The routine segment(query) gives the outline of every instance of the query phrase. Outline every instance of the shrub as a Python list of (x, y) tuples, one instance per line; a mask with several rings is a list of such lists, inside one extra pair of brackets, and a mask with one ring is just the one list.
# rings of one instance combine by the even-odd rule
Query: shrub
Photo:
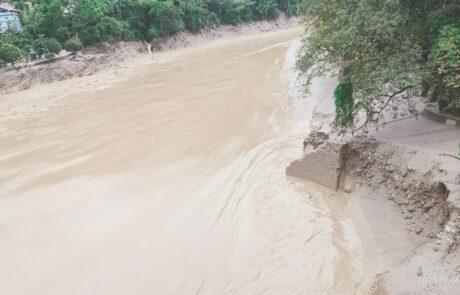
[(347, 128), (353, 126), (354, 122), (354, 107), (353, 86), (350, 77), (346, 76), (347, 77), (342, 78), (339, 84), (336, 88), (334, 92), (334, 97), (335, 109), (336, 115), (333, 124), (334, 128)]
[(153, 25), (158, 31), (161, 36), (168, 35), (172, 35), (185, 29), (185, 25), (182, 19), (181, 12), (172, 1), (152, 1), (144, 3), (145, 7), (144, 9), (148, 9), (148, 14), (149, 18)]
[(431, 53), (429, 58), (431, 66), (435, 69), (434, 78), (438, 86), (436, 93), (440, 109), (444, 109), (453, 113), (460, 114), (460, 40), (460, 27), (452, 25), (442, 28)]
[(299, 8), (300, 0), (278, 0), (278, 6), (281, 10), (285, 11), (286, 15), (290, 16), (295, 15), (297, 15), (299, 12)]
[(208, 10), (206, 3), (201, 0), (191, 0), (193, 1), (188, 1), (184, 3), (182, 8), (183, 14), (183, 19), (185, 24), (185, 28), (192, 32), (196, 32), (205, 27), (212, 24), (218, 24), (219, 20), (216, 14)]
[(62, 50), (62, 46), (60, 42), (54, 38), (49, 38), (45, 40), (43, 45), (48, 52), (53, 55), (56, 54), (60, 54), (58, 53)]
[(278, 5), (274, 0), (263, 0), (258, 3), (255, 9), (256, 19), (265, 19), (263, 18), (273, 19), (277, 17), (278, 13), (277, 9)]
[(82, 43), (78, 37), (72, 37), (65, 42), (65, 49), (70, 52), (75, 53), (83, 48), (83, 44)]
[(6, 67), (6, 62), (4, 60), (0, 59), (0, 68), (2, 68)]
[(0, 59), (4, 61), (6, 63), (13, 63), (22, 58), (22, 54), (21, 50), (17, 47), (11, 44), (3, 44), (1, 45), (0, 46)]

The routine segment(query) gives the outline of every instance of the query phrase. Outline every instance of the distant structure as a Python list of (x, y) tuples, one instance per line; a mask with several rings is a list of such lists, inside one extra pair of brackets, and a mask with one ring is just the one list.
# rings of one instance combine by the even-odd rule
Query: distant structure
[(3, 33), (9, 30), (15, 30), (19, 32), (23, 31), (22, 30), (22, 26), (20, 18), (20, 11), (14, 8), (10, 5), (8, 3), (0, 1), (0, 33)]

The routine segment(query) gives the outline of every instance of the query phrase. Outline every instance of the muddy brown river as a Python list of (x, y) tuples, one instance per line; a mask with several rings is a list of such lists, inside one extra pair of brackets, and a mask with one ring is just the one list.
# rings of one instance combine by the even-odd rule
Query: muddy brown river
[(358, 293), (363, 280), (362, 253), (353, 225), (340, 212), (341, 203), (334, 201), (332, 192), (286, 177), (284, 167), (302, 154), (302, 142), (307, 132), (314, 100), (293, 98), (293, 72), (296, 44), (303, 29), (292, 29), (284, 31), (256, 34), (138, 58), (136, 71), (120, 79), (102, 82), (104, 74), (81, 78), (74, 85), (88, 84), (80, 89), (69, 82), (60, 82), (5, 96), (0, 121), (0, 294), (339, 294)]

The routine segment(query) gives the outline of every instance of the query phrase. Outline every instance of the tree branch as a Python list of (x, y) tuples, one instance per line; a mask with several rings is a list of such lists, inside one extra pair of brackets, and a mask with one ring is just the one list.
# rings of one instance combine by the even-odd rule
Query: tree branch
[[(373, 116), (377, 115), (377, 119), (379, 117), (384, 110), (393, 99), (396, 96), (413, 87), (411, 86), (406, 86), (401, 89), (397, 91), (390, 95), (377, 95), (376, 97), (380, 96), (387, 97), (388, 97), (387, 101), (385, 103), (380, 109), (378, 112), (374, 112)], [(352, 130), (352, 134), (353, 133), (362, 129), (363, 128), (370, 122), (372, 118), (373, 117), (368, 117), (364, 123), (359, 127), (355, 129)], [(374, 120), (372, 120), (372, 121), (376, 121)]]
[(446, 156), (451, 157), (455, 159), (460, 160), (460, 157), (453, 155), (445, 153), (439, 154), (441, 156)]

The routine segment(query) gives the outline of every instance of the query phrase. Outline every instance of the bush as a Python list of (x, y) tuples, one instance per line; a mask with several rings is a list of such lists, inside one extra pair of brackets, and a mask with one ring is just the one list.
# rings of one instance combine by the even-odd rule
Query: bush
[(435, 82), (438, 86), (436, 92), (436, 100), (438, 101), (440, 109), (448, 111), (456, 114), (460, 114), (460, 40), (460, 27), (452, 25), (442, 28), (431, 53), (429, 58), (431, 65), (435, 71), (434, 76)]
[(6, 63), (13, 63), (22, 58), (22, 54), (21, 50), (17, 47), (11, 44), (3, 44), (1, 45), (0, 46), (0, 59), (4, 61)]
[(354, 107), (353, 86), (350, 78), (351, 77), (347, 76), (342, 78), (339, 84), (336, 88), (334, 92), (334, 98), (335, 110), (336, 114), (335, 119), (333, 123), (333, 127), (337, 129), (344, 128), (352, 127), (354, 123)]
[(83, 48), (83, 44), (82, 43), (78, 37), (72, 37), (66, 41), (64, 46), (66, 50), (71, 52), (74, 53), (75, 53)]
[(62, 46), (60, 42), (54, 38), (49, 38), (45, 40), (43, 45), (48, 52), (53, 55), (58, 54), (62, 50)]
[(274, 0), (261, 0), (256, 7), (255, 11), (256, 19), (265, 19), (263, 18), (273, 19), (277, 17), (278, 13), (277, 9), (278, 5)]
[(32, 50), (31, 55), (32, 59), (42, 58), (41, 57), (46, 54), (46, 50), (44, 47), (44, 43), (45, 39), (43, 34), (39, 34), (36, 38), (32, 40)]
[(184, 21), (183, 23), (181, 12), (172, 1), (149, 1), (144, 4), (148, 10), (148, 16), (152, 24), (149, 30), (151, 30), (154, 25), (161, 36), (167, 35), (171, 35), (184, 30), (185, 26)]
[(0, 60), (0, 68), (2, 68), (6, 67), (6, 62), (1, 59)]
[(298, 15), (299, 11), (300, 0), (278, 0), (278, 6), (281, 10), (285, 11), (286, 15), (290, 16), (294, 15)]
[(218, 24), (219, 20), (216, 14), (209, 11), (206, 4), (201, 0), (194, 0), (185, 2), (182, 8), (183, 14), (183, 18), (185, 25), (186, 29), (192, 32), (196, 32), (205, 27), (212, 24)]

